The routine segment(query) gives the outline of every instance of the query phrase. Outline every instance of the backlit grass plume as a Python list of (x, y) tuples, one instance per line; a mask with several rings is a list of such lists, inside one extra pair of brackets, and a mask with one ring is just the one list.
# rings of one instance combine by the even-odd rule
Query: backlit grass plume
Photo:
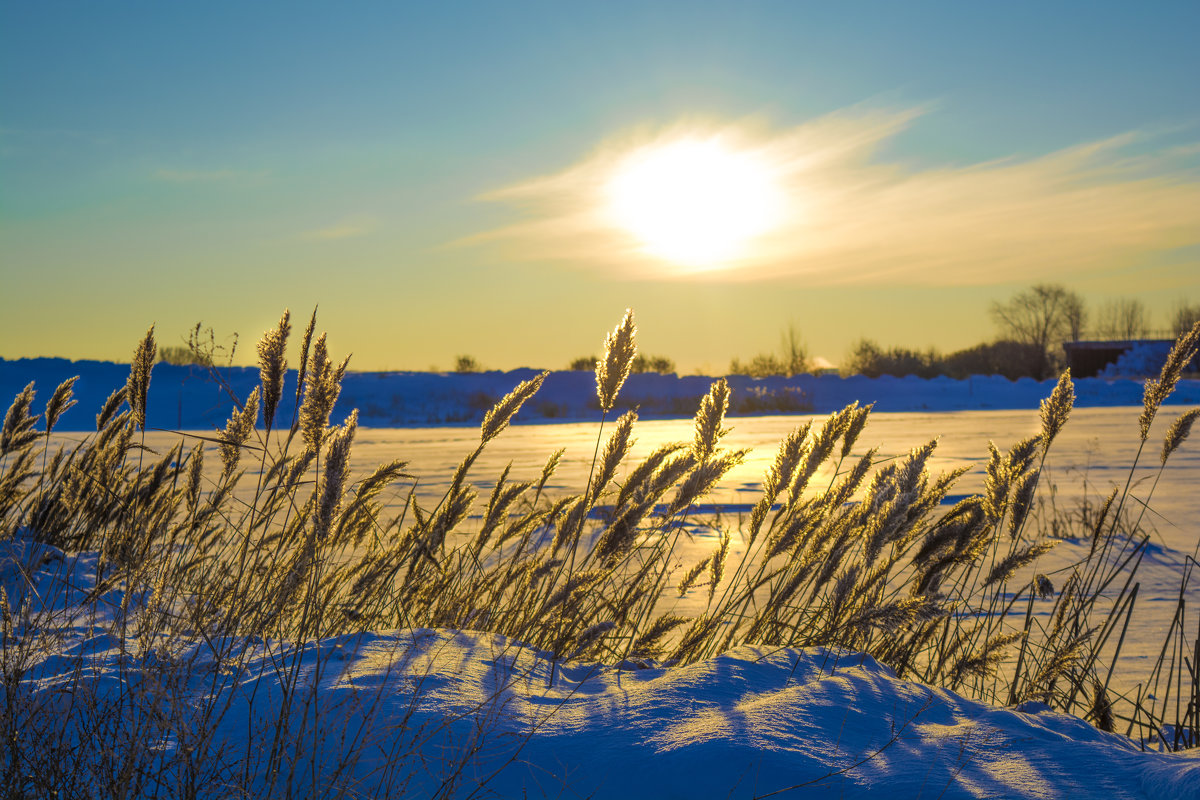
[(713, 383), (708, 394), (701, 399), (700, 408), (695, 419), (694, 440), (692, 450), (692, 454), (697, 463), (701, 463), (713, 456), (720, 438), (728, 431), (721, 427), (729, 404), (730, 391), (726, 378), (721, 378)]
[(31, 381), (16, 397), (6, 413), (3, 427), (0, 431), (0, 456), (23, 449), (39, 436), (35, 427), (39, 416), (31, 413), (35, 392), (35, 384)]
[(305, 442), (313, 452), (319, 451), (328, 427), (330, 417), (340, 392), (341, 382), (349, 361), (349, 355), (335, 369), (329, 359), (326, 342), (326, 333), (321, 333), (313, 346), (305, 379), (304, 396), (299, 413), (300, 428)]
[(1170, 351), (1158, 378), (1146, 380), (1144, 388), (1144, 407), (1139, 419), (1139, 428), (1142, 441), (1146, 441), (1152, 422), (1161, 404), (1172, 394), (1183, 371), (1195, 357), (1200, 347), (1200, 320), (1190, 330), (1178, 338)]
[(136, 349), (132, 360), (130, 374), (128, 379), (126, 399), (132, 409), (134, 425), (144, 431), (146, 420), (146, 405), (151, 372), (157, 353), (154, 336), (154, 326), (152, 325)]
[(47, 435), (51, 432), (62, 414), (78, 403), (73, 397), (73, 388), (78, 378), (72, 377), (62, 382), (56, 389), (50, 400), (48, 401), (45, 414)]
[(1188, 437), (1195, 421), (1200, 415), (1200, 408), (1193, 408), (1181, 415), (1173, 422), (1165, 436), (1160, 458), (1162, 464), (1165, 464), (1169, 457)]
[(1075, 396), (1069, 368), (1061, 376), (1055, 388), (1048, 399), (1042, 401), (1040, 410), (1042, 426), (1042, 436), (1041, 443), (1044, 449), (1048, 449), (1051, 443), (1066, 423), (1072, 409)]
[(245, 445), (254, 429), (258, 414), (260, 387), (255, 387), (246, 401), (242, 409), (233, 413), (220, 437), (220, 452), (223, 465), (222, 478), (228, 478), (237, 467), (242, 449)]
[[(295, 407), (298, 411), (301, 402), (302, 392), (306, 383), (309, 355), (316, 324), (317, 307), (314, 307), (310, 320), (303, 335), (298, 370), (295, 398)], [(300, 422), (298, 413), (293, 421), (293, 433), (298, 427)]]
[(314, 529), (317, 540), (322, 541), (327, 537), (341, 505), (342, 495), (349, 472), (350, 453), (357, 428), (358, 412), (353, 410), (343, 426), (334, 430), (331, 434), (320, 491), (320, 498), (317, 503), (314, 518)]
[(492, 408), (486, 412), (481, 428), (481, 443), (486, 444), (496, 437), (505, 429), (524, 403), (538, 391), (549, 373), (544, 371), (533, 378), (522, 382), (510, 392), (498, 403)]
[(597, 393), (601, 409), (606, 412), (612, 410), (619, 390), (630, 373), (636, 352), (636, 330), (632, 309), (627, 309), (622, 321), (611, 334), (606, 335), (604, 356), (597, 361), (596, 372)]
[(290, 332), (290, 312), (285, 310), (276, 328), (266, 331), (257, 346), (260, 363), (260, 376), (262, 388), (263, 419), (265, 428), (269, 431), (273, 428), (276, 411), (282, 395), (283, 380), (287, 370), (285, 354), (287, 338)]

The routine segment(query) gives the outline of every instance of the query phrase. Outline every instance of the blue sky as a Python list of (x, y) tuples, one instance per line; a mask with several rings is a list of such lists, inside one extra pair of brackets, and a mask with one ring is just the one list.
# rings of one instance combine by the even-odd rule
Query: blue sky
[[(1179, 208), (1196, 196), (1200, 58), (1194, 43), (1200, 12), (1196, 3), (436, 3), (2, 3), (0, 11), (0, 355), (124, 359), (147, 324), (156, 322), (163, 340), (176, 340), (198, 320), (252, 340), (288, 305), (301, 317), (317, 302), (335, 352), (354, 351), (357, 368), (428, 368), (469, 352), (489, 366), (557, 365), (595, 350), (627, 305), (637, 310), (644, 349), (674, 357), (682, 368), (716, 368), (776, 345), (780, 330), (793, 322), (815, 351), (836, 362), (860, 335), (902, 346), (960, 348), (994, 336), (986, 306), (1037, 280), (1064, 282), (1098, 305), (1121, 296), (1139, 296), (1159, 318), (1179, 296), (1200, 303), (1200, 213)], [(585, 164), (613, 141), (685, 125), (751, 125), (766, 142), (795, 131), (826, 132), (831, 114), (871, 140), (835, 178), (874, 187), (855, 203), (895, 190), (894, 176), (905, 176), (899, 201), (874, 210), (873, 265), (893, 246), (887, 214), (955, 184), (927, 213), (984, 199), (975, 215), (997, 231), (1029, 225), (1005, 215), (1018, 206), (1036, 217), (1064, 206), (1055, 186), (1097, 187), (1105, 204), (1047, 224), (1074, 231), (1076, 245), (1048, 252), (1043, 234), (993, 238), (956, 217), (963, 252), (905, 245), (908, 262), (882, 278), (878, 267), (848, 272), (846, 256), (825, 262), (800, 249), (757, 277), (669, 279), (624, 263), (589, 263), (569, 250), (498, 245), (482, 235), (559, 213), (481, 197)], [(1006, 260), (984, 261), (963, 281), (947, 266), (922, 272), (921, 259), (946, 265), (989, 247), (1001, 238)], [(1122, 197), (1143, 211), (1129, 226), (1139, 237), (1088, 238), (1087, 231), (1120, 229)], [(1080, 166), (1060, 154), (1123, 137)], [(1033, 185), (998, 203), (996, 186)], [(878, 116), (912, 115), (882, 134)], [(945, 229), (918, 227), (915, 236), (945, 238)]]

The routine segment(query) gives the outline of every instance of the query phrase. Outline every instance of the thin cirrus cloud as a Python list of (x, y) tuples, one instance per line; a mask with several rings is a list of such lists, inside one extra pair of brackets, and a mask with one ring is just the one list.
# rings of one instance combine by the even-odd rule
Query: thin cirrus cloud
[[(760, 125), (714, 126), (681, 125), (657, 132), (638, 132), (610, 142), (580, 162), (561, 171), (487, 193), (479, 200), (508, 204), (524, 215), (521, 221), (462, 240), (516, 261), (551, 261), (628, 277), (730, 280), (800, 277), (809, 285), (869, 283), (948, 285), (1007, 283), (1123, 266), (1151, 256), (1200, 243), (1200, 186), (1195, 145), (1153, 150), (1148, 136), (1132, 133), (1028, 158), (1013, 157), (962, 166), (923, 168), (876, 156), (880, 145), (911, 126), (926, 109), (891, 111), (854, 108), (821, 117), (789, 130), (774, 133)], [(696, 273), (648, 255), (630, 235), (613, 225), (604, 200), (606, 186), (620, 163), (632, 150), (685, 137), (713, 137), (769, 163), (788, 202), (788, 212), (781, 226), (757, 239), (743, 256), (718, 268)]]

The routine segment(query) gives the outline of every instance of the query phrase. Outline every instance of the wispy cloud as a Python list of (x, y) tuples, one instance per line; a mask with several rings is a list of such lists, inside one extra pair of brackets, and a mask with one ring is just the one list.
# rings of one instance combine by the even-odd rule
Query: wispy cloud
[(154, 177), (158, 180), (174, 183), (215, 183), (253, 181), (257, 181), (267, 177), (268, 173), (264, 171), (250, 171), (227, 169), (200, 170), (160, 168), (154, 172)]
[(781, 133), (751, 124), (728, 127), (680, 126), (657, 132), (638, 132), (608, 143), (582, 161), (559, 172), (485, 194), (480, 200), (510, 204), (525, 216), (519, 223), (472, 236), (463, 243), (487, 247), (513, 260), (549, 260), (645, 278), (698, 275), (647, 255), (630, 235), (614, 227), (604, 207), (604, 189), (620, 161), (635, 148), (688, 135), (716, 136), (769, 162), (790, 202), (786, 223), (757, 241), (752, 253), (723, 269), (698, 274), (711, 280), (748, 280), (796, 275), (812, 286), (865, 282), (901, 284), (954, 285), (1028, 281), (1130, 264), (1154, 254), (1200, 244), (1200, 179), (1194, 146), (1153, 149), (1153, 139), (1137, 132), (1029, 158), (1008, 158), (964, 166), (918, 168), (876, 156), (879, 145), (913, 124), (926, 110), (874, 111), (857, 108), (825, 116)]
[(377, 221), (373, 218), (356, 218), (344, 220), (331, 226), (307, 231), (300, 237), (308, 240), (329, 241), (365, 236), (373, 232), (377, 227)]

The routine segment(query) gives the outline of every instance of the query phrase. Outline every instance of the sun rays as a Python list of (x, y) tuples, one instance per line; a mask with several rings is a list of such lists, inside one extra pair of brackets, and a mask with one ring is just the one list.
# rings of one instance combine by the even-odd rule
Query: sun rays
[(484, 194), (480, 199), (520, 206), (518, 222), (464, 239), (507, 260), (552, 262), (630, 278), (731, 280), (792, 279), (809, 286), (860, 284), (959, 286), (1040, 279), (1050, 264), (1060, 274), (1093, 274), (1149, 262), (1200, 243), (1200, 182), (1196, 147), (1155, 147), (1154, 137), (1135, 132), (1027, 158), (1002, 158), (980, 163), (926, 166), (903, 163), (880, 153), (880, 146), (907, 129), (929, 109), (875, 110), (855, 108), (821, 116), (789, 129), (772, 129), (763, 123), (682, 125), (618, 136), (564, 170)]

